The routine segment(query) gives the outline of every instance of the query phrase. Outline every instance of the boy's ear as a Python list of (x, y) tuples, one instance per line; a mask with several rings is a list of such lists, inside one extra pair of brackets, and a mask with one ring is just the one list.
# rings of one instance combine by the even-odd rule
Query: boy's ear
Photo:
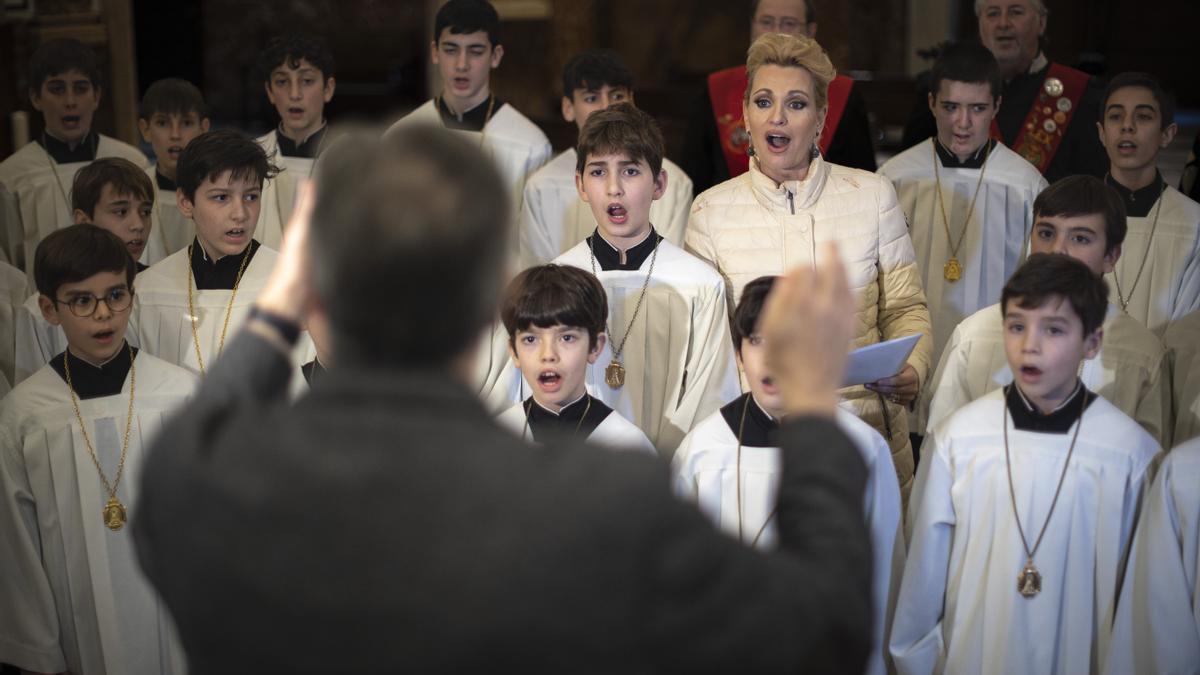
[(576, 114), (572, 98), (564, 95), (561, 102), (561, 109), (562, 115), (565, 121), (573, 124), (575, 121)]
[(203, 117), (200, 122), (200, 127), (201, 133), (207, 133), (210, 129), (211, 123), (211, 119), (207, 117)]
[(499, 67), (504, 54), (503, 45), (497, 45), (492, 49), (491, 64), (491, 69), (495, 69)]
[(935, 94), (931, 91), (928, 95), (928, 106), (931, 113), (936, 113), (935, 100)]
[(1115, 269), (1115, 265), (1121, 255), (1122, 249), (1121, 245), (1116, 245), (1103, 256), (1103, 269), (1105, 274), (1112, 273)]
[(1168, 147), (1178, 132), (1178, 126), (1176, 123), (1172, 123), (1163, 129), (1161, 133), (1161, 138), (1160, 149), (1164, 149)]
[(44, 319), (51, 325), (57, 326), (61, 323), (58, 317), (56, 305), (53, 299), (43, 294), (39, 294), (38, 299), (38, 305)]
[(326, 78), (323, 90), (323, 99), (325, 103), (329, 103), (333, 97), (336, 87), (336, 81), (333, 76)]
[(665, 193), (668, 181), (666, 169), (660, 169), (654, 181), (655, 189), (652, 199), (655, 200), (661, 199)]
[(439, 59), (438, 42), (434, 39), (430, 44), (431, 62), (435, 65), (439, 63)]
[(184, 192), (181, 188), (177, 188), (176, 195), (177, 205), (182, 215), (186, 218), (191, 219), (193, 216), (194, 205), (192, 201), (187, 198)]
[(588, 358), (588, 364), (594, 364), (602, 352), (607, 341), (607, 334), (602, 332), (596, 335), (595, 344), (589, 351)]
[(91, 217), (81, 209), (76, 208), (73, 212), (73, 224), (90, 224), (92, 221)]
[(516, 368), (520, 369), (520, 364), (519, 359), (515, 351), (513, 340), (516, 338), (510, 337), (507, 343), (507, 347), (509, 356), (512, 363)]
[(150, 126), (149, 121), (141, 118), (139, 118), (137, 123), (140, 134), (146, 143), (150, 143), (150, 136), (149, 138)]
[(583, 187), (582, 176), (577, 170), (575, 173), (575, 183), (579, 196), (585, 203), (589, 203), (589, 199), (586, 192)]
[(33, 108), (38, 112), (42, 112), (40, 89), (35, 89), (31, 87), (29, 90), (29, 97)]
[(1101, 327), (1085, 339), (1085, 349), (1084, 358), (1089, 360), (1095, 358), (1098, 354), (1102, 344), (1104, 329)]

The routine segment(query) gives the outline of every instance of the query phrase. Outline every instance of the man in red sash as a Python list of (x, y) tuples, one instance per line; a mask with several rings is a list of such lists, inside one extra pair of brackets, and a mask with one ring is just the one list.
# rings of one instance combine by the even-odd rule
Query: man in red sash
[[(1004, 83), (1001, 107), (993, 124), (992, 137), (998, 138), (1041, 171), (1050, 183), (1073, 174), (1088, 174), (1102, 178), (1108, 167), (1108, 159), (1094, 132), (1104, 88), (1087, 74), (1059, 63), (1050, 62), (1040, 49), (1047, 22), (1047, 11), (1043, 0), (975, 0), (975, 8), (979, 23), (980, 40), (996, 57)], [(903, 144), (908, 147), (924, 140), (937, 131), (927, 105), (928, 85), (919, 85), (918, 103), (906, 127)]]
[[(747, 84), (745, 66), (742, 64), (709, 74), (705, 90), (693, 105), (682, 165), (693, 182), (696, 193), (747, 171), (749, 158), (746, 152), (749, 139), (742, 120), (743, 101)], [(829, 84), (828, 111), (824, 129), (818, 144), (825, 158), (833, 163), (874, 171), (876, 166), (866, 110), (852, 79), (839, 75)], [(752, 0), (751, 41), (766, 33), (784, 33), (814, 37), (817, 26), (812, 6), (804, 0)]]

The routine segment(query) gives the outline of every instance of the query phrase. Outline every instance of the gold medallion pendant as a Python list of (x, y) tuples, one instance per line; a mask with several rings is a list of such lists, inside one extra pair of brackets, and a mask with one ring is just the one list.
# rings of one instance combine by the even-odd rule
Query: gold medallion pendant
[(955, 256), (951, 256), (944, 266), (944, 277), (947, 281), (956, 282), (960, 280), (962, 275), (962, 266)]
[(622, 387), (625, 381), (625, 369), (619, 361), (612, 360), (605, 370), (605, 381), (612, 389), (618, 389)]
[(118, 531), (123, 528), (127, 520), (127, 515), (125, 507), (113, 496), (107, 502), (102, 512), (105, 525), (112, 531)]
[(1035, 596), (1040, 592), (1042, 584), (1042, 578), (1031, 560), (1029, 560), (1018, 576), (1017, 583), (1018, 589), (1021, 595), (1027, 598), (1031, 598)]

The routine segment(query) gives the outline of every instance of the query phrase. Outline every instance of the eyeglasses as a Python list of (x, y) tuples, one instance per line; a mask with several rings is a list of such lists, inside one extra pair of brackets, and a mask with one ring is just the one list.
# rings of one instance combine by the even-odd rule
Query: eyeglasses
[(95, 313), (100, 301), (104, 301), (109, 311), (114, 312), (122, 312), (130, 307), (133, 295), (129, 289), (122, 287), (110, 289), (103, 297), (98, 297), (91, 294), (77, 294), (66, 300), (55, 300), (56, 304), (65, 304), (75, 316), (82, 318), (90, 317)]

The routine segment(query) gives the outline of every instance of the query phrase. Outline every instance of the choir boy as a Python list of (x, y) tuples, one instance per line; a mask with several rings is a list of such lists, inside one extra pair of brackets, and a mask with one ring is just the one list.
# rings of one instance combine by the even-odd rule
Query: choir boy
[(442, 84), (441, 93), (394, 124), (392, 129), (416, 122), (434, 123), (465, 133), (476, 140), (495, 162), (511, 191), (515, 214), (519, 208), (526, 178), (550, 159), (551, 147), (546, 135), (531, 121), (492, 92), (490, 85), (490, 71), (499, 67), (504, 54), (500, 33), (500, 20), (495, 8), (485, 0), (449, 0), (436, 13), (430, 59), (437, 68)]
[[(1097, 358), (1085, 361), (1080, 376), (1085, 384), (1144, 427), (1158, 442), (1166, 444), (1171, 435), (1170, 361), (1160, 340), (1146, 327), (1110, 303), (1103, 319), (1104, 340)], [(1061, 253), (1083, 261), (1098, 277), (1110, 271), (1121, 256), (1126, 230), (1124, 210), (1117, 194), (1096, 178), (1076, 175), (1053, 184), (1040, 194), (1034, 204), (1035, 219), (1031, 245), (1032, 252)], [(975, 313), (962, 322), (951, 336), (922, 402), (928, 409), (928, 429), (932, 429), (964, 405), (1012, 382), (1013, 375), (1004, 352), (1004, 331), (1001, 313), (994, 304)]]
[(1100, 139), (1108, 154), (1110, 169), (1104, 180), (1122, 196), (1128, 215), (1128, 233), (1122, 258), (1106, 278), (1112, 290), (1112, 297), (1119, 307), (1161, 336), (1170, 322), (1200, 308), (1200, 205), (1166, 183), (1157, 167), (1158, 154), (1169, 145), (1178, 129), (1174, 119), (1174, 100), (1153, 77), (1140, 73), (1122, 73), (1112, 79), (1106, 92), (1101, 118), (1098, 125)]
[[(570, 148), (533, 173), (527, 180), (518, 225), (521, 267), (548, 262), (584, 239), (596, 226), (591, 210), (579, 197), (575, 185), (576, 149)], [(562, 113), (567, 122), (573, 122), (581, 131), (590, 114), (619, 102), (634, 102), (632, 74), (615, 53), (609, 50), (589, 50), (569, 59), (563, 71)], [(650, 219), (665, 238), (676, 246), (682, 246), (693, 194), (691, 181), (678, 165), (665, 158), (662, 165), (668, 176), (667, 189), (663, 197), (651, 204)]]
[(650, 205), (666, 192), (668, 177), (662, 166), (662, 136), (652, 117), (625, 102), (590, 115), (579, 137), (576, 185), (598, 225), (592, 234), (555, 260), (558, 264), (571, 265), (594, 273), (604, 286), (609, 302), (609, 336), (595, 364), (588, 366), (587, 386), (599, 399), (639, 426), (664, 456), (671, 454), (691, 427), (740, 393), (727, 320), (724, 281), (714, 268), (661, 237), (649, 220)]
[(195, 236), (194, 226), (178, 209), (175, 195), (178, 160), (183, 150), (190, 141), (209, 130), (210, 121), (203, 95), (194, 84), (178, 78), (166, 78), (155, 82), (148, 87), (139, 105), (139, 129), (144, 141), (152, 146), (156, 162), (146, 171), (155, 184), (157, 193), (153, 215), (155, 238), (161, 243), (165, 256), (186, 247)]
[(1034, 253), (1003, 288), (999, 309), (1004, 321), (1004, 347), (1015, 382), (970, 403), (936, 426), (928, 437), (911, 498), (906, 527), (908, 550), (889, 646), (899, 673), (1092, 673), (1104, 670), (1122, 567), (1131, 541), (1144, 482), (1160, 445), (1128, 416), (1086, 387), (1077, 374), (1082, 362), (1099, 354), (1108, 294), (1106, 282), (1083, 262), (1069, 256)]
[(275, 129), (256, 139), (266, 152), (269, 160), (278, 167), (279, 173), (264, 185), (259, 225), (256, 234), (259, 241), (271, 248), (278, 250), (284, 228), (294, 207), (299, 182), (312, 177), (316, 160), (325, 146), (329, 136), (324, 110), (333, 97), (336, 85), (334, 57), (324, 41), (315, 37), (293, 34), (272, 39), (260, 54), (258, 68), (263, 78), (266, 95), (281, 120)]
[[(675, 492), (696, 503), (715, 524), (750, 547), (776, 548), (775, 508), (782, 458), (774, 437), (783, 417), (783, 401), (765, 361), (766, 343), (760, 331), (760, 312), (777, 277), (761, 277), (746, 285), (731, 321), (732, 339), (738, 363), (749, 385), (749, 391), (698, 423), (685, 438), (672, 459)], [(903, 543), (900, 538), (901, 508), (900, 496), (889, 445), (878, 432), (849, 411), (838, 408), (837, 423), (856, 444), (870, 472), (864, 496), (864, 510), (874, 553), (872, 592), (875, 630), (867, 672), (879, 675), (886, 673), (886, 634), (903, 564)]]
[(554, 436), (578, 437), (598, 446), (620, 450), (643, 450), (653, 454), (656, 450), (643, 432), (599, 399), (589, 394), (586, 388), (588, 366), (595, 363), (605, 345), (608, 313), (607, 298), (600, 281), (589, 272), (570, 266), (542, 265), (525, 269), (510, 283), (502, 301), (501, 318), (508, 335), (511, 361), (520, 371), (531, 395), (502, 413), (497, 420), (525, 440), (541, 443)]
[(36, 279), (40, 306), (48, 321), (64, 329), (68, 346), (0, 401), (0, 546), (5, 552), (5, 572), (0, 577), (0, 661), (33, 672), (168, 674), (184, 672), (184, 656), (165, 607), (143, 576), (126, 522), (137, 515), (138, 476), (146, 449), (173, 410), (185, 403), (195, 384), (194, 375), (131, 346), (124, 339), (132, 301), (135, 264), (120, 238), (101, 228), (79, 224), (49, 234), (36, 249)]
[(93, 49), (73, 39), (54, 39), (41, 44), (30, 58), (28, 88), (32, 105), (43, 116), (44, 130), (39, 136), (0, 163), (0, 244), (9, 262), (25, 270), (30, 279), (34, 278), (33, 255), (38, 242), (48, 234), (72, 222), (69, 191), (76, 172), (99, 157), (123, 157), (142, 167), (146, 166), (145, 156), (136, 148), (98, 133), (92, 127), (93, 117), (102, 95), (100, 69)]

